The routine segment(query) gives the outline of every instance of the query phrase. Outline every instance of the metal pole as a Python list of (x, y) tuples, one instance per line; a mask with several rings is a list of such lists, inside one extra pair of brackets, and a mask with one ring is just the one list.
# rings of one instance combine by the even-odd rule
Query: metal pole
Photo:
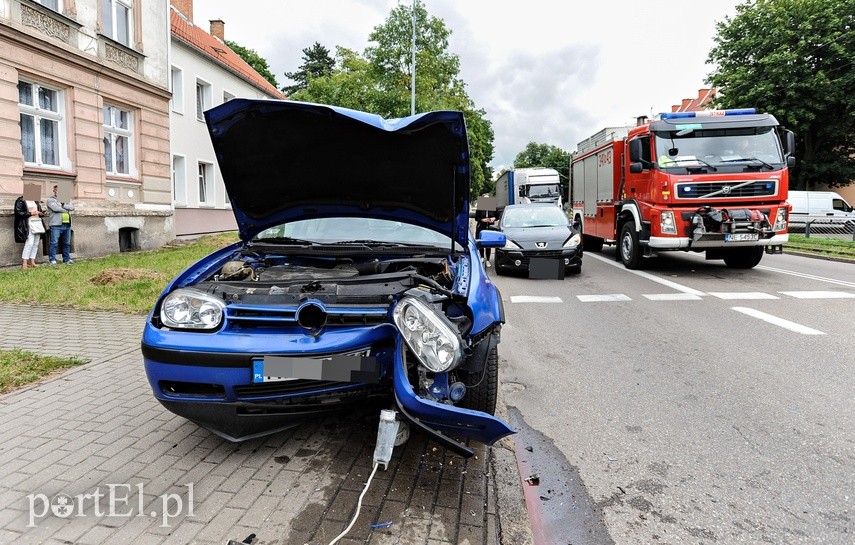
[(416, 0), (413, 0), (412, 7), (412, 23), (413, 27), (412, 32), (412, 45), (411, 43), (412, 57), (411, 94), (411, 115), (415, 115), (415, 93), (416, 71)]

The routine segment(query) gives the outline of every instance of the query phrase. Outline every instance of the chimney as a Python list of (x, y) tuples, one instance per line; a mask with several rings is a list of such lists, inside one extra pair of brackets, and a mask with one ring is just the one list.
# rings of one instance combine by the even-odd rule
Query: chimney
[(193, 22), (193, 0), (171, 0), (171, 4), (182, 14), (183, 14), (188, 21)]
[(210, 20), (210, 34), (218, 39), (224, 43), (224, 22), (219, 19), (214, 20)]
[(680, 110), (680, 111), (684, 112), (689, 111), (688, 109), (692, 102), (692, 99), (691, 99), (686, 98), (682, 99), (682, 104)]

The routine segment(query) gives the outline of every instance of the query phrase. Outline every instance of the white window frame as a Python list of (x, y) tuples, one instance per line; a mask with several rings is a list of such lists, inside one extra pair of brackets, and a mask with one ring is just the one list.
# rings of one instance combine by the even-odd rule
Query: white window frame
[[(136, 173), (135, 165), (134, 112), (128, 109), (105, 102), (102, 111), (102, 127), (104, 134), (105, 171), (108, 176), (133, 177)], [(117, 147), (115, 143), (125, 137), (127, 144), (125, 166), (126, 171), (117, 171)], [(127, 114), (127, 129), (116, 125), (116, 114), (122, 112)], [(110, 143), (111, 157), (109, 163), (106, 158), (108, 141)], [(109, 120), (104, 119), (105, 110), (109, 110)]]
[[(67, 154), (66, 135), (67, 129), (65, 115), (65, 93), (60, 89), (24, 79), (20, 79), (18, 84), (31, 85), (33, 104), (24, 104), (20, 102), (20, 92), (19, 96), (19, 108), (20, 116), (28, 116), (33, 118), (34, 140), (34, 155), (35, 161), (27, 161), (24, 156), (23, 143), (24, 134), (21, 126), (21, 151), (25, 166), (39, 168), (70, 170), (70, 160)], [(40, 137), (39, 131), (42, 121), (52, 122), (56, 123), (55, 146), (55, 163), (48, 163), (42, 162), (43, 143)], [(40, 88), (55, 93), (56, 97), (56, 111), (45, 109), (40, 106), (38, 98)]]
[[(113, 40), (130, 48), (134, 42), (134, 21), (133, 0), (102, 0), (101, 4), (102, 8), (102, 32)], [(125, 31), (127, 35), (127, 41), (123, 41), (118, 34), (118, 26), (119, 22), (118, 11), (120, 6), (125, 8), (127, 12), (124, 22), (127, 27)]]
[(184, 112), (184, 88), (183, 69), (172, 65), (171, 70), (171, 80), (170, 82), (172, 94), (171, 100), (171, 110), (182, 115)]
[[(59, 13), (63, 13), (63, 0), (34, 0), (46, 8)], [(51, 4), (56, 3), (56, 8)]]
[(198, 198), (199, 206), (213, 206), (215, 202), (214, 187), (213, 180), (214, 176), (213, 163), (202, 161), (197, 161)]
[(212, 107), (212, 85), (208, 82), (198, 78), (196, 80), (195, 89), (196, 117), (198, 121), (205, 122), (204, 111)]
[(172, 160), (173, 201), (177, 205), (186, 205), (187, 201), (187, 184), (186, 161), (186, 157), (182, 155), (173, 155)]

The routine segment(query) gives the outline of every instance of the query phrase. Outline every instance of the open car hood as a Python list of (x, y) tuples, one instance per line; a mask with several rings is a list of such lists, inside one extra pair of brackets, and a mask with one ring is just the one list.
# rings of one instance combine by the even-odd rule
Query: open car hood
[(389, 121), (375, 115), (339, 107), (290, 101), (255, 99), (233, 99), (204, 113), (216, 155), (242, 240), (247, 240), (266, 228), (282, 223), (311, 217), (344, 215), (391, 219), (420, 225), (443, 233), (465, 247), (468, 229), (469, 165), (468, 145), (463, 113), (454, 111), (436, 111)]

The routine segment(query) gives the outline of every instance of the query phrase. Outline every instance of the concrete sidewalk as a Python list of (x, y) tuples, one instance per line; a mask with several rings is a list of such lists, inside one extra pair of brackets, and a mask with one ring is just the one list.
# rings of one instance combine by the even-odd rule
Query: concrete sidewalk
[[(90, 362), (43, 382), (0, 396), (0, 543), (53, 544), (226, 544), (230, 538), (241, 542), (254, 533), (253, 544), (326, 545), (348, 525), (371, 470), (376, 428), (376, 415), (352, 415), (344, 419), (328, 417), (275, 435), (238, 444), (230, 443), (169, 412), (154, 399), (145, 376), (139, 345), (144, 316), (4, 304), (0, 306), (0, 348), (19, 348), (46, 355), (79, 356)], [(378, 470), (366, 494), (359, 517), (341, 544), (522, 544), (531, 542), (511, 439), (490, 447), (473, 444), (477, 456), (467, 461), (415, 434), (406, 445), (395, 449), (388, 471)]]

